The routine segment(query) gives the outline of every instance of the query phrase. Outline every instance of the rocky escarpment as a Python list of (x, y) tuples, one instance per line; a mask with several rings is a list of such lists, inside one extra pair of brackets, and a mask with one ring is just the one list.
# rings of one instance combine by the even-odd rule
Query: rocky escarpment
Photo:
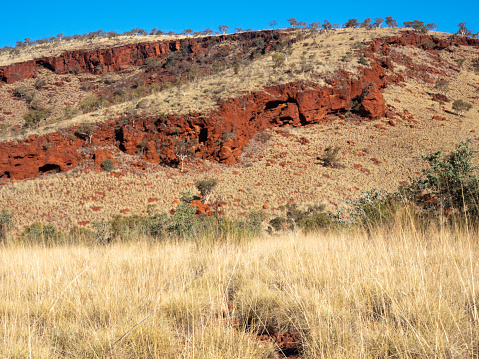
[[(86, 139), (78, 133), (77, 128), (44, 136), (32, 136), (26, 140), (0, 144), (0, 178), (22, 179), (53, 171), (66, 171), (75, 167), (83, 160), (94, 157), (94, 149), (107, 145), (131, 155), (139, 155), (144, 160), (154, 163), (179, 161), (174, 147), (178, 142), (196, 140), (194, 150), (196, 157), (214, 160), (226, 164), (238, 163), (243, 148), (254, 135), (268, 128), (280, 126), (303, 126), (331, 120), (330, 114), (341, 115), (350, 110), (353, 103), (355, 112), (364, 119), (373, 118), (389, 115), (380, 91), (390, 84), (403, 81), (403, 74), (395, 73), (391, 60), (386, 56), (375, 56), (389, 54), (391, 47), (406, 45), (423, 46), (426, 40), (433, 41), (437, 48), (447, 48), (458, 44), (479, 45), (479, 41), (461, 37), (446, 40), (407, 31), (401, 36), (373, 40), (362, 52), (368, 58), (369, 66), (359, 68), (359, 75), (353, 76), (342, 70), (325, 78), (327, 86), (321, 86), (316, 83), (292, 83), (270, 86), (259, 91), (218, 103), (218, 109), (205, 113), (191, 113), (187, 115), (166, 115), (114, 120), (97, 124), (90, 138)], [(111, 58), (109, 64), (128, 63)]]
[(178, 40), (137, 43), (109, 48), (102, 48), (91, 50), (82, 50), (66, 51), (59, 56), (51, 57), (45, 57), (6, 66), (0, 66), (0, 83), (12, 83), (22, 80), (36, 77), (39, 68), (46, 68), (59, 74), (66, 74), (70, 73), (77, 74), (83, 73), (98, 74), (109, 72), (117, 72), (127, 69), (132, 66), (139, 66), (144, 65), (146, 59), (155, 59), (166, 60), (169, 54), (183, 52), (191, 55), (191, 60), (197, 61), (199, 56), (207, 54), (213, 45), (222, 43), (227, 40), (233, 43), (239, 43), (243, 46), (250, 47), (253, 40), (261, 37), (266, 45), (261, 51), (267, 52), (275, 45), (275, 41), (286, 34), (278, 31), (265, 30), (256, 32), (248, 32), (228, 35), (212, 36), (197, 38), (186, 38)]

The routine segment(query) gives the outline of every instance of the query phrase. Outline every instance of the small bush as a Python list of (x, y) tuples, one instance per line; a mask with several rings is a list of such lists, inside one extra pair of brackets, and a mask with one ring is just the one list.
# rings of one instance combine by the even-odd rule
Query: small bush
[(258, 37), (256, 38), (255, 38), (254, 42), (254, 46), (259, 48), (263, 48), (265, 45), (265, 41), (263, 37)]
[(428, 162), (430, 169), (424, 170), (424, 174), (426, 178), (423, 182), (425, 188), (429, 189), (439, 199), (442, 206), (447, 210), (456, 210), (463, 214), (469, 213), (474, 216), (479, 215), (479, 177), (476, 173), (477, 167), (472, 165), (475, 151), (470, 148), (470, 141), (462, 142), (448, 156), (443, 156), (442, 151), (437, 151), (430, 154), (422, 156), (424, 160)]
[(267, 231), (271, 234), (275, 232), (288, 231), (296, 232), (298, 229), (302, 229), (306, 233), (314, 232), (323, 229), (330, 227), (333, 223), (331, 216), (327, 213), (324, 212), (325, 205), (310, 205), (303, 209), (299, 208), (294, 202), (278, 208), (285, 213), (283, 215), (275, 217), (269, 221), (269, 226)]
[(48, 114), (46, 111), (42, 110), (31, 110), (26, 114), (24, 116), (24, 122), (25, 120), (23, 127), (28, 128), (38, 127), (40, 123), (40, 121), (47, 118)]
[(77, 115), (78, 114), (78, 110), (70, 106), (67, 106), (63, 108), (64, 117), (67, 119), (71, 119)]
[(429, 50), (433, 50), (435, 47), (436, 46), (434, 42), (430, 40), (427, 40), (427, 39), (423, 41), (423, 45), (424, 49)]
[(213, 178), (206, 178), (206, 179), (195, 181), (195, 186), (201, 194), (203, 199), (203, 203), (207, 203), (216, 186), (218, 182), (217, 179)]
[(361, 56), (360, 60), (359, 58), (359, 63), (363, 65), (368, 65), (368, 63), (367, 59), (363, 56)]
[(15, 88), (13, 92), (14, 96), (18, 98), (22, 98), (27, 95), (28, 89), (26, 86), (20, 86), (16, 88)]
[(100, 97), (100, 98), (94, 95), (91, 95), (86, 97), (81, 101), (80, 102), (78, 106), (80, 110), (84, 113), (86, 113), (99, 109), (106, 107), (107, 107), (108, 103), (105, 97), (104, 96)]
[(341, 148), (342, 147), (336, 146), (328, 146), (324, 151), (324, 155), (321, 159), (323, 162), (323, 166), (328, 167), (338, 168), (340, 164), (339, 165), (340, 160), (338, 155)]
[(21, 235), (22, 238), (28, 242), (33, 243), (42, 243), (46, 245), (51, 245), (58, 244), (64, 241), (65, 236), (62, 232), (58, 231), (54, 224), (44, 224), (39, 222), (35, 222), (29, 227), (25, 228)]
[(448, 81), (444, 79), (440, 79), (436, 81), (435, 84), (434, 88), (439, 92), (444, 95), (446, 95), (449, 90), (449, 81)]
[(0, 212), (0, 243), (1, 243), (5, 242), (7, 235), (9, 231), (13, 226), (13, 220), (12, 222), (13, 215), (14, 214), (4, 209)]
[(110, 172), (114, 169), (114, 164), (113, 160), (109, 159), (105, 159), (103, 163), (102, 162), (102, 167), (105, 171)]
[(454, 101), (452, 105), (452, 109), (460, 116), (461, 116), (472, 108), (472, 104), (469, 103), (460, 99), (455, 101)]
[(41, 78), (37, 78), (35, 82), (34, 87), (38, 90), (42, 88), (46, 85), (46, 80), (45, 80)]

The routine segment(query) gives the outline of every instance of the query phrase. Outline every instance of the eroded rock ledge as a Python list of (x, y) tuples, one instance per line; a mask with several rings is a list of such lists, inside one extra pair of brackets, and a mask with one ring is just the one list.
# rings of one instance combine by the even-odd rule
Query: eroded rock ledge
[[(54, 171), (61, 172), (73, 169), (83, 161), (94, 156), (93, 149), (108, 145), (131, 155), (141, 154), (143, 160), (154, 163), (178, 161), (174, 149), (175, 142), (180, 138), (197, 140), (196, 157), (213, 160), (226, 164), (232, 164), (238, 161), (244, 147), (254, 135), (266, 129), (281, 126), (301, 126), (329, 121), (328, 115), (349, 112), (352, 99), (358, 104), (357, 113), (365, 119), (376, 118), (386, 115), (387, 109), (380, 90), (392, 83), (404, 81), (402, 74), (395, 74), (391, 60), (387, 57), (391, 46), (411, 45), (422, 47), (425, 40), (433, 41), (438, 50), (458, 45), (479, 46), (479, 40), (463, 37), (451, 39), (441, 39), (412, 32), (404, 32), (402, 36), (377, 39), (370, 43), (363, 52), (369, 58), (370, 66), (360, 68), (359, 76), (353, 76), (341, 70), (328, 78), (326, 87), (313, 83), (292, 83), (270, 86), (259, 91), (221, 102), (216, 110), (206, 113), (135, 118), (127, 123), (119, 119), (97, 124), (90, 141), (76, 135), (77, 127), (43, 136), (32, 136), (24, 140), (0, 144), (0, 177), (18, 180), (36, 176), (42, 173)], [(74, 60), (85, 70), (96, 71), (97, 63), (102, 63), (110, 69), (120, 69), (131, 64), (131, 50), (133, 46), (143, 47), (147, 51), (163, 51), (159, 44), (137, 44), (115, 49), (97, 50), (105, 53), (93, 62), (93, 54), (86, 56), (91, 60)], [(35, 64), (55, 63), (55, 69), (68, 72), (72, 62), (57, 58), (34, 60)], [(0, 69), (0, 79), (11, 78), (7, 75)], [(22, 76), (34, 76), (32, 70), (28, 70)], [(80, 59), (85, 59), (85, 55), (77, 53)], [(200, 46), (192, 41), (189, 46)], [(73, 53), (68, 58), (77, 59)], [(168, 46), (177, 46), (173, 41)], [(379, 57), (371, 54), (387, 55)]]

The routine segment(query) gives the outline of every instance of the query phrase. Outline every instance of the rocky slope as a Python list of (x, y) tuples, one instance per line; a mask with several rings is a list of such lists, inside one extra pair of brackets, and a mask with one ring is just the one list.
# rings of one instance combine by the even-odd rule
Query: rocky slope
[[(191, 113), (179, 116), (175, 115), (136, 118), (126, 123), (120, 119), (99, 124), (87, 142), (78, 133), (78, 128), (38, 137), (33, 136), (25, 140), (0, 144), (0, 178), (23, 179), (54, 170), (62, 172), (75, 168), (85, 157), (87, 152), (79, 153), (78, 148), (111, 144), (127, 154), (134, 155), (143, 152), (142, 159), (154, 163), (172, 163), (176, 161), (175, 142), (178, 138), (198, 141), (194, 153), (199, 158), (215, 160), (225, 164), (232, 164), (238, 161), (243, 148), (254, 135), (268, 128), (288, 125), (296, 127), (330, 121), (329, 115), (343, 114), (350, 110), (351, 102), (356, 101), (359, 105), (355, 112), (364, 119), (372, 119), (384, 116), (394, 117), (393, 112), (387, 110), (380, 90), (404, 80), (404, 72), (395, 72), (389, 54), (391, 47), (402, 46), (424, 47), (427, 41), (434, 43), (433, 53), (454, 46), (470, 46), (479, 47), (479, 40), (465, 37), (446, 39), (409, 32), (399, 36), (376, 39), (362, 51), (370, 63), (368, 67), (361, 68), (358, 76), (341, 71), (328, 79), (326, 86), (320, 86), (314, 82), (281, 84), (218, 103), (218, 109), (207, 113)], [(200, 41), (191, 39), (162, 43), (130, 45), (124, 47), (84, 52), (73, 51), (56, 58), (44, 58), (20, 64), (16, 64), (0, 69), (1, 77), (6, 83), (34, 76), (37, 67), (41, 65), (57, 72), (64, 73), (118, 71), (133, 65), (143, 64), (146, 58), (167, 56), (171, 52), (179, 51), (184, 46), (188, 46), (193, 57), (197, 57), (206, 51), (212, 38), (205, 38)], [(420, 68), (407, 59), (394, 59), (409, 67), (407, 71), (414, 71), (426, 81), (432, 81), (433, 68)], [(221, 42), (227, 36), (214, 39)], [(157, 81), (166, 81), (160, 75)], [(21, 76), (10, 76), (14, 72)], [(266, 31), (263, 35), (272, 35)]]
[[(447, 38), (443, 36), (425, 35), (410, 31), (403, 31), (398, 35), (376, 38), (355, 51), (367, 61), (367, 65), (359, 67), (355, 73), (342, 69), (325, 76), (312, 74), (310, 80), (272, 84), (233, 98), (218, 101), (216, 108), (205, 111), (185, 113), (155, 114), (142, 113), (114, 118), (91, 125), (88, 132), (83, 124), (41, 136), (0, 143), (0, 178), (12, 180), (31, 178), (43, 173), (67, 172), (81, 165), (94, 162), (98, 168), (107, 157), (116, 161), (120, 154), (131, 155), (135, 166), (146, 168), (149, 164), (178, 164), (178, 145), (195, 142), (191, 147), (197, 159), (213, 161), (226, 165), (237, 163), (252, 155), (248, 146), (252, 138), (268, 129), (317, 128), (314, 124), (335, 130), (339, 137), (342, 127), (353, 133), (352, 127), (371, 123), (375, 131), (384, 134), (387, 126), (391, 129), (400, 125), (409, 128), (422, 127), (420, 120), (430, 120), (434, 115), (442, 121), (445, 117), (434, 114), (425, 119), (416, 118), (402, 97), (395, 93), (411, 91), (409, 83), (415, 81), (431, 88), (436, 78), (460, 73), (458, 67), (448, 55), (465, 48), (477, 51), (479, 40), (463, 37)], [(232, 64), (236, 57), (251, 55), (252, 42), (260, 36), (265, 41), (260, 50), (263, 54), (270, 52), (281, 41), (282, 35), (269, 31), (255, 33), (179, 40), (160, 43), (143, 43), (108, 49), (68, 52), (57, 58), (44, 58), (0, 68), (0, 79), (6, 83), (36, 76), (39, 66), (61, 73), (83, 73), (120, 72), (132, 66), (144, 66), (147, 58), (158, 58), (164, 62), (174, 53), (178, 53), (181, 63), (204, 60), (199, 66), (204, 73), (222, 56), (229, 54), (236, 40), (241, 49), (227, 59)], [(174, 71), (163, 66), (153, 72), (145, 71), (139, 75), (148, 83), (164, 83), (175, 78)], [(344, 156), (349, 153), (364, 156), (367, 152), (357, 154), (354, 145), (363, 141), (349, 138)], [(224, 45), (222, 52), (215, 51), (216, 59), (203, 60), (217, 43)], [(361, 171), (366, 176), (372, 172), (363, 164), (351, 163), (351, 170)], [(309, 148), (309, 139), (301, 136), (298, 141)], [(421, 62), (408, 51), (421, 51)], [(274, 154), (266, 165), (275, 165), (278, 154)], [(386, 161), (372, 155), (376, 165)], [(291, 136), (286, 132), (277, 132), (284, 136)], [(392, 135), (391, 142), (401, 134)], [(295, 170), (294, 174), (300, 176), (302, 172)], [(356, 188), (356, 184), (351, 184), (350, 188)]]

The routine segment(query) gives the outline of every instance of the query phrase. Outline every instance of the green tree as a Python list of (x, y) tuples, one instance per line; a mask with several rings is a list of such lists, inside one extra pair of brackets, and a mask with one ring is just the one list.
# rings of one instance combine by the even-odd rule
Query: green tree
[(476, 173), (477, 167), (472, 164), (475, 151), (470, 146), (471, 140), (465, 142), (461, 142), (449, 155), (444, 156), (441, 150), (421, 157), (429, 164), (430, 168), (423, 171), (426, 177), (424, 184), (426, 188), (432, 190), (432, 193), (438, 197), (445, 209), (455, 208), (464, 214), (468, 213), (475, 216), (479, 215), (479, 178)]
[(213, 178), (207, 178), (202, 180), (198, 180), (195, 182), (195, 186), (201, 194), (201, 195), (203, 199), (203, 203), (207, 203), (211, 195), (216, 187), (218, 182), (217, 179)]
[(180, 170), (183, 172), (184, 166), (184, 161), (188, 158), (192, 157), (194, 152), (194, 149), (196, 144), (196, 140), (192, 139), (190, 140), (185, 136), (183, 136), (179, 138), (178, 137), (174, 144), (174, 152), (178, 159), (178, 160), (181, 164)]
[(220, 24), (219, 29), (222, 34), (224, 34), (228, 31), (229, 27), (230, 26), (225, 25), (221, 25)]
[(359, 24), (357, 20), (357, 19), (352, 18), (354, 19), (349, 19), (344, 25), (345, 28), (356, 28), (360, 25)]
[(296, 27), (298, 24), (297, 20), (294, 18), (290, 18), (286, 20), (288, 21), (288, 22), (292, 28), (296, 28)]
[(458, 24), (459, 30), (458, 28), (457, 34), (465, 36), (469, 36), (471, 35), (471, 31), (467, 29), (466, 24), (467, 23), (462, 22)]
[(360, 25), (361, 28), (370, 29), (372, 27), (371, 22), (372, 22), (371, 18), (366, 18)]
[(376, 17), (375, 19), (374, 26), (376, 28), (380, 28), (382, 24), (384, 21), (384, 19), (380, 17)]
[(398, 27), (397, 22), (398, 21), (394, 20), (391, 16), (387, 16), (385, 22), (386, 20), (386, 24), (388, 28), (394, 28)]

